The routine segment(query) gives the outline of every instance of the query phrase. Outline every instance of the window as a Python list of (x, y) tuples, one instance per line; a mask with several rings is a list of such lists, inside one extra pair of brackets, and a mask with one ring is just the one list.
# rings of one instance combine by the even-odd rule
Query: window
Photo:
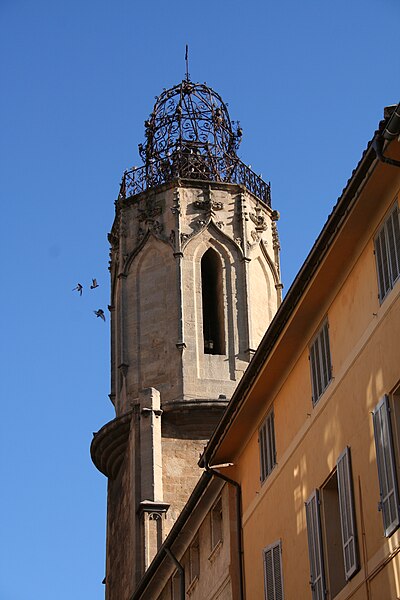
[(400, 522), (399, 507), (399, 498), (397, 480), (395, 454), (394, 449), (392, 432), (391, 411), (389, 402), (389, 398), (386, 394), (378, 404), (373, 412), (373, 420), (379, 482), (380, 496), (379, 509), (382, 513), (384, 531), (386, 536), (390, 536), (398, 527)]
[(310, 353), (309, 358), (310, 362), (312, 389), (312, 400), (314, 405), (315, 405), (328, 385), (332, 378), (332, 371), (329, 338), (329, 328), (328, 321), (326, 320), (315, 337), (310, 347)]
[(199, 575), (200, 568), (199, 551), (199, 541), (197, 536), (196, 538), (189, 548), (189, 552), (190, 574), (190, 584), (196, 579), (198, 579)]
[(283, 587), (282, 565), (281, 560), (281, 542), (278, 541), (264, 549), (264, 582), (265, 600), (284, 600)]
[(376, 236), (374, 241), (379, 291), (379, 296), (380, 302), (382, 302), (400, 275), (400, 220), (397, 200), (395, 205), (381, 227)]
[(223, 523), (222, 506), (222, 501), (220, 497), (211, 510), (211, 549), (213, 550), (222, 540), (222, 527)]
[(211, 248), (206, 251), (201, 260), (202, 301), (203, 319), (203, 331), (204, 353), (221, 355), (225, 354), (224, 310), (224, 296), (223, 291), (222, 268), (221, 260), (216, 251)]
[(337, 461), (335, 470), (320, 490), (316, 489), (306, 503), (306, 515), (311, 576), (310, 581), (313, 600), (324, 600), (327, 587), (330, 592), (330, 597), (334, 597), (342, 590), (346, 583), (359, 569), (358, 547), (355, 517), (350, 454), (350, 449), (346, 448)]
[(271, 472), (276, 464), (276, 451), (275, 444), (274, 421), (274, 413), (272, 409), (267, 416), (263, 424), (259, 430), (260, 465), (260, 478), (261, 482), (264, 482)]

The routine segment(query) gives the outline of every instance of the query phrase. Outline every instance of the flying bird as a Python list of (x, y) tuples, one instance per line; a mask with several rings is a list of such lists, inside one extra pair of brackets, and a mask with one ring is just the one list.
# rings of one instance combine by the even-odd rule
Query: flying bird
[(96, 278), (95, 278), (93, 279), (92, 280), (92, 286), (91, 284), (90, 289), (94, 289), (100, 286), (98, 285), (97, 280)]
[(96, 317), (100, 317), (105, 323), (106, 320), (104, 312), (102, 309), (97, 309), (99, 310), (93, 311), (96, 316)]
[(83, 287), (79, 282), (75, 288), (74, 287), (72, 291), (77, 291), (80, 295), (81, 297), (82, 293)]

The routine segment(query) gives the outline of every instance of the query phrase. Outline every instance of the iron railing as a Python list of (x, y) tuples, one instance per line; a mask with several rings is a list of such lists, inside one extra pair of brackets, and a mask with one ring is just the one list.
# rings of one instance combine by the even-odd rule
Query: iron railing
[(236, 156), (228, 156), (224, 157), (181, 151), (175, 153), (171, 158), (161, 160), (151, 159), (146, 166), (132, 168), (124, 172), (122, 180), (118, 199), (124, 200), (146, 190), (179, 178), (239, 184), (243, 185), (253, 194), (267, 205), (271, 206), (270, 184), (265, 182)]

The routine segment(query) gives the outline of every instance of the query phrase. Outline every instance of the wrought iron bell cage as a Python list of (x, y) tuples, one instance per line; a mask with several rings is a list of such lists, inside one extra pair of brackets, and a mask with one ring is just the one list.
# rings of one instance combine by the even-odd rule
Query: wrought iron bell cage
[(119, 199), (125, 199), (148, 189), (179, 178), (242, 184), (266, 204), (270, 206), (270, 185), (265, 182), (238, 158), (237, 152), (242, 136), (242, 130), (239, 123), (231, 121), (227, 106), (216, 92), (205, 84), (194, 83), (187, 79), (179, 84), (163, 92), (157, 99), (149, 119), (145, 121), (145, 144), (139, 144), (139, 152), (144, 164), (125, 171), (121, 185)]

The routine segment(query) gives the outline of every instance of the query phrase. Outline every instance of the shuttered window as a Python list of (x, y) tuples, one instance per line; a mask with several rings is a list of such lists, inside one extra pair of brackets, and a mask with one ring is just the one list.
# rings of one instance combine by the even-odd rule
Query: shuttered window
[(264, 580), (265, 600), (284, 600), (283, 587), (282, 565), (281, 556), (281, 542), (279, 541), (267, 547), (264, 551)]
[(375, 254), (377, 270), (380, 301), (381, 303), (393, 286), (400, 274), (400, 216), (397, 202), (377, 234), (374, 241), (375, 249)]
[(375, 409), (373, 413), (373, 420), (377, 462), (380, 491), (380, 501), (379, 506), (382, 513), (385, 536), (390, 536), (400, 524), (399, 507), (399, 502), (395, 458), (390, 417), (390, 408), (388, 396), (384, 396)]
[(319, 491), (315, 490), (306, 503), (306, 515), (308, 539), (309, 556), (310, 566), (310, 582), (313, 600), (324, 600), (326, 595), (322, 545), (321, 526), (319, 504)]
[(329, 339), (329, 328), (327, 320), (326, 320), (315, 337), (313, 342), (310, 347), (310, 362), (312, 389), (312, 397), (314, 406), (328, 385), (332, 378), (332, 372)]
[(341, 527), (344, 564), (345, 577), (347, 581), (355, 574), (359, 567), (354, 504), (354, 500), (350, 453), (350, 449), (347, 447), (337, 460), (337, 474), (339, 498), (339, 504)]
[(263, 424), (260, 428), (259, 433), (260, 463), (260, 479), (262, 483), (268, 476), (276, 464), (275, 432), (274, 431), (274, 413), (272, 409), (267, 416)]

